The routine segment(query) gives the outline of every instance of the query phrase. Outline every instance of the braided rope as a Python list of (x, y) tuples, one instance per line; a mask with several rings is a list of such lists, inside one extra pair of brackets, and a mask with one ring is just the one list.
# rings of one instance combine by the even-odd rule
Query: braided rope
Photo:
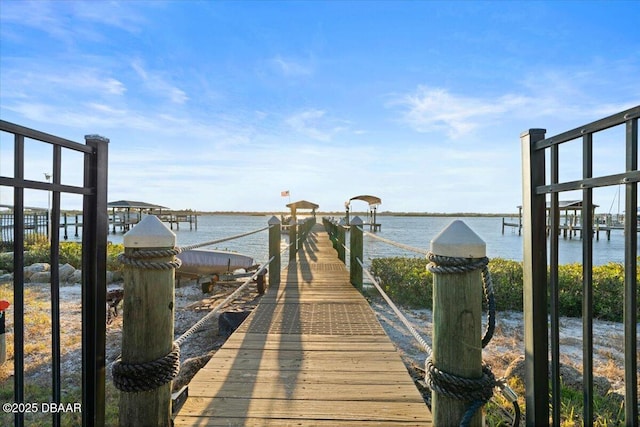
[(148, 261), (147, 259), (174, 257), (181, 252), (180, 248), (174, 248), (172, 249), (143, 249), (132, 251), (129, 253), (120, 253), (118, 256), (118, 261), (123, 264), (141, 269), (154, 270), (168, 270), (180, 268), (182, 262), (179, 258), (173, 258), (169, 261)]
[(114, 385), (120, 390), (126, 392), (142, 392), (152, 390), (170, 382), (176, 377), (180, 369), (180, 349), (177, 343), (173, 343), (171, 351), (166, 355), (153, 361), (141, 363), (123, 363), (120, 357), (112, 364), (112, 374)]
[(480, 401), (485, 403), (493, 396), (493, 388), (497, 382), (495, 377), (491, 370), (488, 366), (483, 365), (482, 370), (482, 377), (475, 379), (464, 378), (441, 370), (434, 366), (432, 358), (428, 358), (426, 362), (426, 370), (428, 373), (426, 380), (431, 390), (447, 397), (470, 402)]
[(147, 249), (134, 251), (126, 255), (130, 258), (141, 259), (150, 258), (154, 258), (169, 257), (177, 255), (181, 253), (181, 248), (175, 248), (171, 249)]
[(118, 257), (118, 261), (123, 264), (141, 269), (154, 270), (168, 270), (180, 268), (182, 261), (177, 258), (173, 260), (169, 261), (162, 262), (154, 261), (147, 261), (139, 259), (131, 258), (127, 255), (122, 252)]
[(201, 243), (185, 246), (178, 248), (182, 251), (185, 251), (202, 247), (209, 246), (220, 243), (235, 239), (244, 237), (264, 231), (269, 229), (271, 227), (269, 226), (260, 229), (228, 237), (216, 240), (209, 241)]
[(188, 338), (203, 327), (207, 321), (215, 315), (227, 304), (232, 301), (251, 284), (252, 281), (265, 270), (275, 257), (271, 257), (267, 263), (266, 263), (233, 292), (222, 301), (213, 309), (197, 322), (188, 330), (181, 335), (175, 342), (180, 346)]
[(398, 308), (382, 288), (377, 281), (372, 275), (359, 258), (356, 258), (359, 264), (363, 267), (363, 271), (371, 281), (374, 286), (385, 300), (396, 315), (419, 344), (421, 349), (427, 353), (427, 357), (431, 358), (432, 351), (430, 347), (426, 342), (426, 341), (418, 332), (411, 323)]
[(427, 269), (432, 273), (445, 274), (461, 274), (481, 269), (485, 300), (487, 304), (487, 326), (482, 341), (482, 348), (486, 347), (492, 338), (495, 331), (495, 315), (496, 307), (493, 283), (488, 267), (489, 260), (487, 257), (477, 258), (470, 258), (452, 257), (436, 255), (429, 251), (426, 258), (431, 262), (427, 265)]
[(384, 238), (372, 233), (366, 232), (362, 232), (366, 235), (371, 238), (381, 241), (390, 245), (398, 247), (406, 250), (411, 252), (415, 252), (424, 255), (428, 255), (429, 251), (419, 248), (404, 244), (400, 243)]

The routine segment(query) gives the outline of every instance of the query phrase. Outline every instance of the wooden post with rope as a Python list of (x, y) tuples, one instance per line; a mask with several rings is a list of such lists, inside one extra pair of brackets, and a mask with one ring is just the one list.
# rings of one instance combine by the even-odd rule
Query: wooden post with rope
[[(175, 272), (173, 268), (163, 269), (148, 269), (133, 265), (127, 265), (124, 270), (124, 287), (122, 349), (121, 364), (144, 364), (164, 357), (172, 351), (174, 338), (174, 298)], [(148, 425), (171, 427), (171, 391), (172, 381), (148, 391), (122, 392), (120, 396), (119, 409), (120, 427)], [(177, 237), (156, 216), (147, 216), (124, 236), (125, 257), (136, 260), (136, 252), (143, 251), (174, 250)], [(168, 263), (174, 258), (172, 256), (148, 257), (144, 260), (155, 263)]]
[(343, 217), (336, 226), (337, 240), (337, 250), (339, 259), (346, 264), (345, 236), (345, 227), (344, 229), (345, 222)]
[[(464, 378), (477, 379), (482, 377), (482, 329), (481, 322), (482, 312), (483, 290), (481, 270), (453, 274), (433, 273), (433, 344), (432, 363), (438, 370)], [(431, 241), (431, 252), (436, 256), (462, 258), (484, 258), (486, 253), (486, 244), (463, 221), (455, 220)], [(432, 410), (434, 426), (458, 425), (468, 408), (469, 402), (442, 395), (432, 391)], [(470, 426), (482, 426), (482, 411), (478, 410), (471, 420)]]
[(294, 261), (295, 260), (298, 247), (297, 228), (297, 223), (296, 208), (292, 206), (291, 211), (291, 217), (289, 231), (289, 240), (290, 244), (289, 249), (289, 261)]
[(278, 286), (280, 283), (281, 257), (280, 240), (281, 242), (281, 221), (276, 216), (272, 216), (268, 221), (269, 229), (269, 259), (274, 258), (269, 267), (269, 286)]
[(363, 221), (358, 215), (351, 220), (350, 227), (350, 281), (353, 286), (362, 291), (363, 283), (363, 271), (362, 267), (358, 261), (364, 262), (363, 257), (363, 231), (362, 229)]

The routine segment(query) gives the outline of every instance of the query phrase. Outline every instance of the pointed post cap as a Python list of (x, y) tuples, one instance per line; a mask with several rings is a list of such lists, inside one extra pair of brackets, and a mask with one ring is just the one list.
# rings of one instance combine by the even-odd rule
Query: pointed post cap
[(358, 226), (363, 225), (363, 221), (359, 216), (355, 216), (355, 217), (351, 219), (351, 225)]
[(486, 243), (470, 228), (462, 220), (455, 220), (446, 227), (435, 237), (431, 241), (431, 250), (435, 255), (444, 256), (466, 258), (482, 258), (486, 256)]
[(268, 225), (277, 225), (281, 224), (281, 223), (280, 219), (275, 216), (272, 216), (268, 221)]
[(344, 217), (342, 218), (338, 221), (338, 225), (344, 226), (345, 224), (346, 226), (346, 221)]
[(171, 248), (175, 247), (176, 241), (176, 235), (163, 223), (154, 215), (146, 216), (128, 232), (123, 237), (124, 248)]

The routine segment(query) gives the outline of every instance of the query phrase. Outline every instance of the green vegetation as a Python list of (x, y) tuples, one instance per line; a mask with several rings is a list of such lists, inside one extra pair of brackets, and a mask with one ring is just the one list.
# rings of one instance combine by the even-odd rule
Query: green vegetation
[[(378, 278), (382, 287), (393, 300), (401, 305), (412, 308), (432, 308), (432, 274), (426, 270), (426, 259), (396, 257), (373, 259), (371, 266), (372, 274)], [(622, 322), (623, 310), (624, 266), (618, 263), (611, 263), (592, 268), (594, 317), (604, 320)], [(523, 271), (521, 262), (493, 258), (488, 265), (492, 278), (498, 311), (522, 311), (523, 303)], [(571, 317), (582, 316), (582, 264), (570, 264), (559, 266), (559, 306), (561, 315)], [(624, 402), (621, 396), (610, 393), (603, 396), (596, 392), (594, 396), (594, 416), (593, 425), (603, 427), (624, 424)], [(582, 391), (563, 386), (561, 392), (561, 426), (570, 427), (582, 425), (583, 396)], [(485, 409), (487, 425), (496, 426), (506, 426), (511, 424), (509, 419), (512, 413), (511, 404), (501, 398), (497, 398), (487, 404)], [(517, 377), (508, 378), (508, 384), (519, 396), (519, 406), (525, 408), (525, 387), (522, 379)], [(640, 271), (636, 280), (640, 283)]]
[[(371, 270), (373, 275), (380, 279), (381, 286), (390, 297), (399, 304), (412, 308), (431, 308), (432, 300), (432, 276), (426, 269), (426, 260), (419, 258), (392, 257), (372, 259)], [(593, 268), (593, 282), (594, 318), (618, 322), (623, 320), (624, 265), (617, 263), (609, 263)], [(490, 261), (489, 266), (494, 286), (497, 310), (523, 311), (523, 274), (521, 262), (497, 258)], [(580, 317), (582, 312), (582, 264), (577, 264), (560, 265), (558, 274), (559, 284), (559, 308), (561, 316)], [(637, 280), (640, 282), (640, 269)], [(640, 285), (637, 290), (640, 294)]]
[[(49, 263), (50, 246), (45, 236), (41, 235), (32, 235), (25, 242), (25, 266), (40, 262), (45, 263)], [(60, 264), (64, 264), (68, 263), (76, 268), (81, 268), (82, 262), (82, 245), (78, 242), (61, 242), (59, 246), (60, 256)], [(107, 270), (112, 271), (121, 271), (123, 267), (121, 263), (118, 262), (117, 258), (120, 253), (124, 252), (124, 248), (122, 244), (108, 244), (107, 249)], [(0, 270), (13, 272), (13, 262), (12, 253), (0, 254)]]

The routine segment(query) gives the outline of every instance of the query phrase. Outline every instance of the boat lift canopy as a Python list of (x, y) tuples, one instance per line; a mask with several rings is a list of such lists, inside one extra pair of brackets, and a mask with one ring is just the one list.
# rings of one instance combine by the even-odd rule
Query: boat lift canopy
[(360, 196), (353, 197), (349, 199), (349, 203), (354, 200), (361, 200), (366, 202), (371, 206), (376, 206), (381, 204), (381, 199), (378, 197), (370, 195), (358, 195)]
[(359, 200), (367, 202), (369, 205), (369, 212), (367, 213), (368, 219), (368, 223), (370, 226), (371, 230), (376, 231), (381, 229), (381, 224), (377, 224), (377, 206), (381, 205), (381, 200), (379, 197), (370, 195), (360, 195), (351, 198), (345, 203), (346, 215), (346, 224), (349, 225), (350, 221), (349, 215), (351, 202), (355, 200)]

